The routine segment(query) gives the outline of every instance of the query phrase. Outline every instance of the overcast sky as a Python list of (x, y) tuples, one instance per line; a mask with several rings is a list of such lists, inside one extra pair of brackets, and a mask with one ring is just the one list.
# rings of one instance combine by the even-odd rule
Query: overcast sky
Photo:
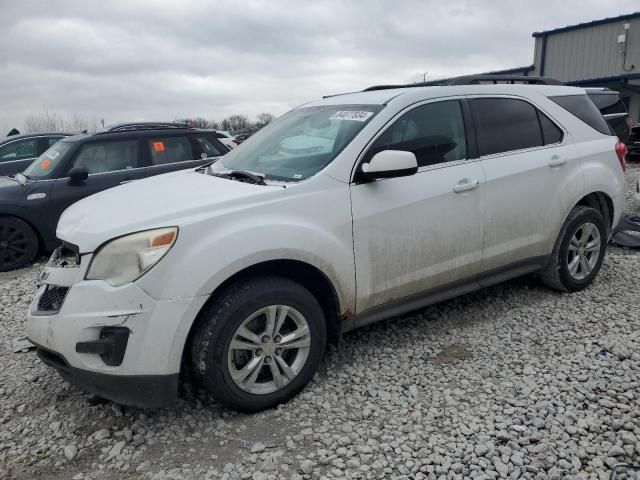
[(106, 123), (144, 119), (171, 120), (177, 117), (196, 116), (219, 120), (232, 113), (243, 113), (253, 117), (264, 110), (278, 115), (299, 104), (325, 94), (356, 90), (378, 83), (414, 81), (428, 71), (428, 79), (532, 64), (533, 56), (532, 32), (640, 10), (637, 0), (503, 1), (499, 0), (289, 1), (218, 1), (190, 0), (58, 1), (0, 0), (0, 136), (11, 126), (22, 127), (26, 115), (50, 109), (63, 113), (77, 112), (105, 119)]

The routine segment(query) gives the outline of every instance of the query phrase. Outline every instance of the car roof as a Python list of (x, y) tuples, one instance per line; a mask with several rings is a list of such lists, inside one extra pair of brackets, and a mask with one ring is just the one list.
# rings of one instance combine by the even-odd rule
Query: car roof
[(434, 98), (463, 95), (479, 95), (483, 94), (527, 96), (533, 90), (546, 96), (569, 95), (577, 95), (586, 93), (583, 88), (560, 85), (503, 84), (477, 84), (475, 85), (426, 86), (394, 88), (356, 92), (329, 96), (319, 100), (310, 102), (300, 106), (304, 107), (330, 105), (344, 105), (348, 104), (359, 105), (385, 105), (396, 99), (419, 101)]
[(6, 137), (0, 139), (0, 145), (10, 141), (14, 141), (20, 139), (24, 139), (36, 137), (51, 136), (63, 136), (67, 137), (72, 135), (71, 133), (57, 132), (44, 132), (40, 133), (33, 133), (19, 134)]
[(215, 133), (215, 130), (210, 129), (188, 128), (156, 128), (152, 129), (144, 129), (117, 131), (112, 132), (110, 131), (86, 133), (74, 135), (61, 141), (68, 142), (99, 141), (122, 139), (132, 139), (163, 136), (173, 136), (182, 134), (202, 132), (211, 133)]

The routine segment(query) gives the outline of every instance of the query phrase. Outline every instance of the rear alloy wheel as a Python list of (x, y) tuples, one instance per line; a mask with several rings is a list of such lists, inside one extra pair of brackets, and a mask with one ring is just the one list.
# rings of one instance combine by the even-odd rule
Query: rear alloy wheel
[(24, 267), (30, 263), (36, 255), (38, 248), (38, 240), (37, 236), (33, 230), (26, 222), (14, 217), (0, 217), (0, 271), (7, 271)]
[(222, 403), (234, 409), (252, 412), (274, 407), (290, 399), (309, 382), (318, 368), (326, 346), (326, 324), (322, 308), (315, 297), (305, 288), (292, 280), (275, 276), (264, 276), (237, 283), (226, 288), (215, 296), (200, 315), (191, 340), (191, 360), (192, 370), (200, 384)]
[(572, 292), (580, 290), (588, 286), (596, 276), (600, 268), (605, 255), (608, 231), (602, 215), (598, 210), (584, 206), (577, 206), (570, 213), (562, 227), (547, 266), (540, 273), (541, 280), (549, 287), (559, 291)]

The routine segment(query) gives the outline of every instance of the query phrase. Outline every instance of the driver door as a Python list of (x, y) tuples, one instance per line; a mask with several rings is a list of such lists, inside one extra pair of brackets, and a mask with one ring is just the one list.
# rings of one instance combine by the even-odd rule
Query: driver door
[(50, 226), (55, 231), (59, 218), (65, 209), (77, 201), (104, 190), (145, 177), (145, 166), (141, 164), (139, 140), (134, 139), (130, 140), (117, 140), (86, 143), (80, 147), (74, 157), (66, 166), (66, 172), (76, 166), (82, 165), (86, 166), (89, 172), (88, 179), (74, 184), (66, 175), (54, 181), (51, 193), (51, 207)]
[(415, 107), (400, 116), (377, 138), (364, 157), (365, 164), (375, 153), (385, 149), (409, 151), (416, 155), (419, 171), (413, 175), (352, 184), (351, 188), (357, 293), (357, 312), (366, 324), (367, 312), (375, 312), (377, 307), (410, 304), (414, 296), (463, 279), (473, 282), (481, 267), (484, 229), (485, 202), (484, 173), (471, 142), (471, 149), (467, 144), (468, 116), (466, 107), (461, 100), (449, 100), (428, 103)]

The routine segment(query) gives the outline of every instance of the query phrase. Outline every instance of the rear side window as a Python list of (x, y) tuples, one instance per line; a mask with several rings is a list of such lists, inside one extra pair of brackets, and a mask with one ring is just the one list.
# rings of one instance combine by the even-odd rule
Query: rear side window
[(116, 141), (89, 143), (84, 144), (81, 148), (74, 161), (72, 166), (84, 165), (90, 174), (103, 173), (131, 169), (139, 167), (138, 156), (138, 146), (136, 140), (128, 140), (126, 141)]
[(541, 146), (544, 144), (536, 107), (526, 102), (518, 99), (500, 98), (481, 98), (471, 100), (478, 136), (478, 147), (480, 155), (487, 155)]
[(167, 164), (191, 160), (195, 159), (189, 139), (185, 136), (177, 136), (175, 137), (155, 138), (148, 141), (150, 149), (152, 164), (157, 165)]
[(399, 150), (413, 152), (420, 167), (467, 158), (465, 132), (462, 111), (459, 101), (453, 100), (426, 104), (415, 108), (401, 116), (378, 138), (365, 158), (365, 162), (378, 152), (384, 150)]
[(0, 147), (0, 163), (17, 160), (22, 160), (36, 157), (37, 146), (38, 138), (33, 138), (13, 142), (12, 142)]
[(554, 96), (549, 98), (569, 112), (597, 131), (606, 135), (613, 135), (613, 133), (604, 119), (601, 113), (587, 95), (567, 95), (565, 96)]

